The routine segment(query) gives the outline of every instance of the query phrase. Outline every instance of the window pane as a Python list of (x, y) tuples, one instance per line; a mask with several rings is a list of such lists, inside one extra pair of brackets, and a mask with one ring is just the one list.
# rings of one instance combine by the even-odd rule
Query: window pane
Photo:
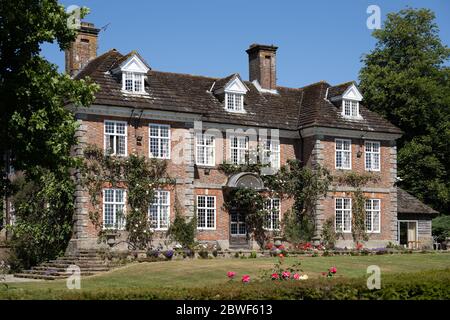
[(104, 226), (108, 228), (113, 226), (113, 214), (114, 216), (113, 205), (111, 204), (105, 204), (104, 209), (105, 207), (104, 218)]
[(116, 139), (117, 144), (116, 149), (116, 154), (119, 155), (124, 155), (126, 154), (125, 137), (126, 136), (117, 136), (117, 141)]
[(210, 228), (214, 228), (214, 220), (215, 210), (213, 209), (208, 209), (207, 212), (207, 227)]
[(198, 223), (198, 227), (200, 228), (204, 228), (206, 224), (205, 217), (205, 209), (199, 208), (198, 208), (197, 212), (198, 218), (197, 216)]
[(114, 130), (114, 122), (112, 122), (106, 121), (105, 124), (105, 133), (112, 133), (116, 132)]
[(110, 203), (114, 201), (114, 191), (111, 189), (106, 189), (104, 192), (105, 198), (104, 202), (108, 202)]
[(375, 232), (379, 232), (380, 230), (380, 225), (379, 221), (380, 217), (380, 212), (378, 211), (374, 211), (373, 214), (373, 231)]

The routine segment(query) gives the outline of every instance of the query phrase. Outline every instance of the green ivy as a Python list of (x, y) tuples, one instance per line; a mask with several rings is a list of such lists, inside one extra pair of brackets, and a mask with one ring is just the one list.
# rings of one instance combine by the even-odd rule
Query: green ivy
[(188, 249), (193, 250), (195, 243), (195, 237), (197, 229), (197, 217), (194, 215), (189, 221), (186, 217), (181, 214), (178, 200), (176, 197), (175, 204), (175, 216), (174, 220), (170, 225), (168, 229), (167, 236), (174, 241), (179, 243), (182, 247)]

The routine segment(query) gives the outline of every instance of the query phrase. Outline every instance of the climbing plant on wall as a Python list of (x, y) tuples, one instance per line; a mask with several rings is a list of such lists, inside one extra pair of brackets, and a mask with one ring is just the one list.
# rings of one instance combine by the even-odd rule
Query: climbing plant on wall
[[(285, 217), (282, 222), (284, 236), (291, 242), (310, 241), (314, 235), (316, 226), (315, 215), (316, 204), (320, 197), (326, 196), (332, 178), (327, 169), (318, 165), (313, 168), (304, 167), (301, 162), (293, 159), (288, 161), (286, 165), (281, 167), (275, 174), (260, 175), (266, 188), (265, 190), (255, 190), (240, 188), (231, 191), (227, 197), (226, 204), (228, 208), (236, 207), (246, 213), (250, 213), (245, 221), (252, 221), (248, 229), (252, 232), (258, 242), (263, 243), (267, 237), (266, 231), (264, 228), (264, 221), (270, 213), (265, 208), (265, 204), (270, 197), (286, 198), (290, 198), (294, 199), (294, 205), (291, 211)], [(235, 165), (225, 165), (221, 167), (224, 172), (228, 174), (233, 174), (251, 169), (251, 172), (258, 172), (267, 165), (259, 162), (250, 167), (246, 165), (239, 166)]]
[(146, 249), (150, 243), (152, 238), (151, 226), (148, 217), (148, 208), (153, 203), (155, 196), (155, 190), (164, 187), (175, 184), (174, 180), (167, 175), (167, 161), (156, 159), (147, 159), (146, 157), (133, 154), (126, 158), (107, 155), (97, 146), (90, 145), (85, 148), (84, 155), (85, 157), (81, 172), (82, 176), (82, 184), (88, 191), (92, 208), (89, 213), (90, 220), (98, 231), (99, 239), (104, 239), (105, 233), (118, 230), (118, 226), (115, 226), (111, 229), (104, 229), (100, 216), (101, 209), (101, 194), (104, 187), (122, 188), (127, 190), (127, 197), (126, 224), (125, 229), (128, 233), (128, 237), (127, 241), (132, 249)]
[[(281, 198), (286, 197), (294, 199), (294, 204), (291, 214), (288, 219), (284, 221), (285, 230), (296, 230), (298, 231), (284, 234), (293, 242), (309, 241), (313, 238), (316, 228), (316, 205), (319, 199), (326, 196), (332, 177), (327, 169), (317, 164), (314, 168), (304, 167), (300, 160), (292, 159), (275, 174), (263, 177), (264, 183), (269, 189), (271, 193), (276, 194)], [(288, 222), (290, 226), (285, 226)]]

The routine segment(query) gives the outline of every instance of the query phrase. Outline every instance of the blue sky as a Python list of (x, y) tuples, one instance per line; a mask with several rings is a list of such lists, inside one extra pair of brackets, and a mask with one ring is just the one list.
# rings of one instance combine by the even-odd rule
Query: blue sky
[[(239, 1), (173, 0), (157, 1), (129, 0), (99, 1), (65, 0), (60, 2), (67, 7), (72, 4), (90, 7), (91, 13), (84, 19), (100, 27), (108, 25), (99, 35), (99, 55), (113, 47), (124, 54), (132, 50), (137, 50), (154, 70), (166, 71), (216, 77), (222, 77), (236, 72), (248, 80), (248, 58), (245, 51), (251, 43), (273, 44), (279, 47), (277, 55), (277, 83), (283, 86), (300, 87), (323, 79), (334, 85), (349, 80), (357, 80), (361, 56), (374, 48), (375, 41), (365, 23), (369, 16), (366, 12), (368, 6), (374, 4), (380, 7), (383, 22), (387, 13), (399, 10), (407, 6), (415, 8), (424, 7), (432, 9), (437, 16), (436, 21), (440, 29), (440, 36), (444, 43), (450, 46), (450, 1), (442, 0), (415, 1), (365, 0), (327, 1), (323, 0), (305, 1)], [(48, 60), (58, 65), (64, 71), (64, 53), (59, 51), (56, 45), (46, 44), (41, 52)]]

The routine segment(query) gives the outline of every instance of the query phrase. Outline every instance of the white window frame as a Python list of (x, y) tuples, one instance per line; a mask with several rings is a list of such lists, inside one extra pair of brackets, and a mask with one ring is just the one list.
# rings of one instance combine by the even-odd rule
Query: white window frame
[[(145, 74), (137, 72), (123, 71), (122, 76), (122, 90), (128, 93), (139, 94), (145, 93)], [(132, 85), (132, 90), (127, 90), (126, 85), (126, 81), (131, 79), (128, 77), (131, 77)], [(140, 90), (136, 90), (136, 83), (140, 81)]]
[[(128, 124), (126, 121), (108, 120), (104, 120), (104, 153), (109, 155), (126, 157), (127, 155), (127, 134)], [(117, 150), (115, 150), (116, 146), (116, 141), (118, 136), (123, 136), (125, 141), (125, 153), (123, 154), (117, 154)], [(107, 137), (108, 137), (113, 135), (114, 139), (113, 147), (113, 151), (112, 153), (108, 153), (107, 146)], [(114, 133), (107, 133), (106, 130), (106, 124), (108, 123), (114, 123)], [(125, 132), (124, 134), (118, 133), (117, 132), (117, 124), (124, 124)]]
[[(228, 111), (232, 112), (243, 113), (245, 112), (244, 107), (244, 95), (243, 93), (229, 92), (225, 92), (225, 109)], [(238, 96), (240, 98), (238, 102), (238, 104), (236, 100)]]
[[(350, 139), (346, 139), (336, 138), (335, 141), (335, 169), (350, 170), (351, 170), (352, 166), (352, 140)], [(344, 160), (343, 153), (349, 153), (348, 158), (349, 156), (349, 165), (348, 167), (344, 167), (344, 163), (343, 158)], [(341, 154), (341, 166), (338, 166), (338, 162), (337, 160), (338, 156), (338, 152), (342, 153)], [(349, 145), (349, 150), (345, 150), (344, 147), (346, 141)], [(342, 145), (342, 149), (338, 149), (338, 142), (339, 140), (341, 145)]]
[[(125, 189), (111, 188), (104, 188), (102, 194), (103, 207), (102, 217), (103, 215), (102, 225), (104, 230), (116, 229), (114, 228), (117, 223), (117, 230), (125, 230), (126, 224), (126, 200), (127, 192)], [(105, 221), (106, 205), (113, 205), (113, 226), (109, 227), (105, 226)], [(117, 219), (117, 209), (118, 205), (123, 206), (123, 221), (118, 223)], [(106, 202), (106, 196), (105, 198), (106, 191), (113, 191), (113, 202)], [(123, 191), (123, 202), (116, 201), (116, 191)]]
[[(196, 164), (202, 166), (215, 166), (215, 136), (211, 134), (200, 133), (196, 133), (196, 145), (195, 152)], [(199, 161), (201, 160), (199, 156), (199, 149), (203, 149), (204, 159), (204, 160), (207, 160), (203, 162)], [(207, 145), (206, 143), (207, 139), (212, 139), (212, 145)], [(206, 156), (210, 154), (211, 151), (211, 156), (212, 157)]]
[[(365, 141), (364, 147), (365, 149), (365, 160), (364, 158), (365, 166), (365, 170), (368, 171), (380, 171), (381, 169), (381, 143), (378, 141)], [(374, 167), (375, 161), (375, 157), (378, 157), (378, 168)], [(374, 152), (373, 149), (374, 144), (378, 146), (378, 152)], [(368, 152), (367, 144), (371, 144), (370, 150)], [(367, 160), (370, 159), (370, 167), (367, 166)]]
[[(350, 99), (342, 99), (342, 116), (348, 118), (358, 118), (360, 117), (359, 108), (359, 101)], [(349, 112), (347, 115), (347, 107)], [(348, 102), (348, 107), (347, 105)]]
[[(270, 167), (277, 170), (280, 168), (280, 160), (281, 154), (280, 150), (281, 148), (280, 141), (277, 139), (265, 139), (261, 141), (262, 147), (262, 152), (263, 164), (266, 164), (270, 162)], [(276, 146), (276, 148), (273, 147)]]
[[(380, 233), (381, 231), (381, 200), (379, 199), (366, 199), (365, 207), (366, 215), (365, 221), (366, 232), (369, 233)], [(374, 217), (374, 213), (378, 213), (378, 230), (374, 230), (374, 221), (375, 221)], [(370, 213), (370, 220), (371, 228), (369, 229), (368, 230), (367, 225), (368, 213)], [(373, 209), (374, 207), (374, 202), (378, 202), (378, 210)], [(370, 203), (370, 207), (368, 207), (368, 203)]]
[[(335, 231), (338, 232), (347, 233), (351, 233), (352, 227), (352, 199), (350, 198), (335, 198)], [(338, 229), (337, 226), (337, 221), (338, 211), (340, 211), (339, 215), (341, 215), (342, 227), (342, 229)], [(347, 212), (348, 213), (349, 225), (348, 223), (349, 228), (345, 230), (345, 221), (346, 223), (345, 217), (345, 213)], [(345, 200), (348, 200), (349, 207), (345, 209)], [(342, 205), (340, 209), (338, 209), (338, 202), (342, 202)]]
[[(197, 195), (197, 229), (200, 230), (216, 230), (216, 218), (217, 214), (216, 203), (216, 196), (204, 195)], [(208, 217), (208, 211), (212, 211), (211, 210), (213, 211), (213, 227), (208, 227), (207, 219)], [(199, 218), (199, 210), (204, 210), (204, 226), (199, 226), (200, 219)], [(205, 206), (200, 206), (199, 203), (199, 199), (203, 197), (204, 199), (205, 197)], [(208, 198), (212, 198), (213, 200), (213, 207), (209, 207), (208, 204)]]
[[(246, 159), (248, 155), (249, 151), (249, 137), (245, 136), (235, 135), (233, 135), (229, 137), (229, 143), (230, 159), (230, 163), (237, 165), (246, 164)], [(233, 162), (233, 150), (237, 150), (237, 162)], [(245, 139), (245, 146), (244, 148), (240, 147), (240, 143), (239, 140), (241, 139)], [(238, 143), (237, 142), (237, 147), (233, 147), (233, 139), (237, 139)], [(241, 159), (241, 152), (239, 152), (243, 150), (244, 159)]]
[[(268, 231), (277, 231), (281, 230), (280, 223), (281, 225), (281, 199), (279, 198), (269, 198), (271, 199), (267, 199), (267, 201), (265, 205), (266, 206), (265, 208), (268, 212), (267, 219), (265, 223), (264, 229)], [(274, 228), (273, 220), (273, 216), (274, 212), (273, 213), (274, 205), (274, 201), (278, 201), (278, 209), (277, 207), (278, 213), (278, 228)]]
[[(151, 158), (162, 159), (170, 159), (171, 153), (171, 126), (166, 124), (150, 123), (148, 127), (149, 133), (149, 140), (148, 144), (149, 152), (149, 157)], [(151, 149), (151, 143), (152, 139), (157, 139), (158, 143), (158, 155), (156, 156), (153, 155)], [(160, 155), (161, 152), (162, 154), (162, 140), (167, 140), (168, 142), (168, 146), (167, 155)], [(154, 126), (158, 127), (158, 135), (153, 137), (151, 127)], [(167, 128), (168, 134), (168, 136), (166, 137), (161, 136), (161, 128)]]
[[(168, 230), (168, 228), (170, 224), (170, 215), (171, 209), (170, 205), (171, 201), (170, 196), (171, 196), (170, 191), (164, 190), (155, 190), (155, 198), (153, 203), (149, 205), (148, 212), (148, 217), (151, 231), (152, 230), (157, 231), (161, 231)], [(166, 227), (161, 227), (161, 208), (163, 207), (167, 207), (167, 216)], [(152, 227), (151, 210), (151, 206), (156, 206), (157, 210), (157, 220), (156, 227)], [(167, 203), (160, 203), (161, 195), (164, 192), (167, 196)]]

